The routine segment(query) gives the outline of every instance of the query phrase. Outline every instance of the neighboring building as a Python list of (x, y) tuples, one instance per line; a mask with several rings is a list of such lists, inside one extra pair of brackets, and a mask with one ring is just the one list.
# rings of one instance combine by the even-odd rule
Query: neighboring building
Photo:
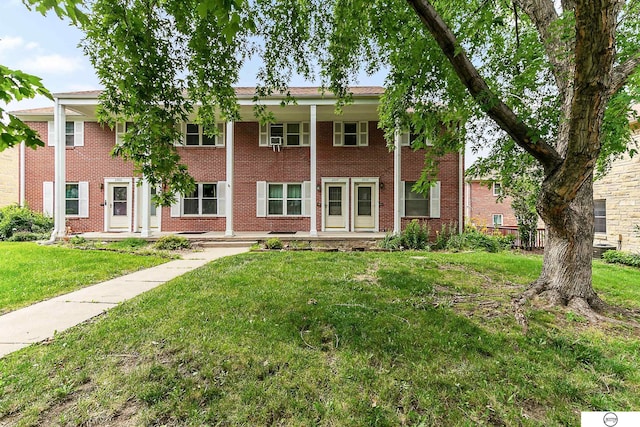
[[(626, 155), (621, 159), (614, 161), (610, 170), (606, 176), (594, 182), (594, 204), (595, 226), (594, 244), (613, 246), (626, 251), (640, 251), (640, 233), (635, 227), (640, 225), (640, 155), (631, 156)], [(634, 121), (631, 125), (634, 131), (633, 139), (640, 145), (640, 125)]]
[(0, 151), (0, 207), (2, 207), (20, 202), (19, 187), (19, 155), (20, 147), (13, 147)]
[[(109, 155), (125, 125), (120, 123), (114, 131), (97, 123), (95, 115), (99, 91), (55, 94), (56, 108), (23, 111), (15, 113), (47, 141), (47, 147), (25, 152), (25, 198), (30, 207), (53, 215), (59, 235), (68, 227), (74, 232), (105, 231), (140, 231), (143, 237), (154, 231), (212, 231), (229, 235), (244, 231), (305, 232), (312, 236), (320, 232), (397, 232), (414, 217), (426, 222), (434, 230), (440, 229), (441, 224), (463, 224), (463, 154), (448, 154), (441, 159), (437, 183), (427, 196), (411, 192), (411, 185), (419, 179), (424, 163), (425, 150), (412, 151), (406, 135), (399, 135), (396, 141), (387, 142), (378, 126), (377, 108), (383, 89), (378, 87), (355, 87), (353, 104), (346, 106), (342, 115), (335, 115), (335, 97), (319, 94), (318, 88), (291, 88), (291, 94), (297, 97), (297, 105), (281, 106), (282, 96), (261, 100), (275, 116), (277, 123), (262, 127), (253, 116), (254, 88), (237, 88), (242, 121), (218, 124), (220, 135), (212, 139), (203, 135), (201, 127), (192, 123), (182, 124), (184, 140), (178, 151), (197, 183), (197, 189), (170, 208), (155, 207), (149, 202), (153, 189), (133, 171), (132, 164)], [(387, 145), (396, 143), (399, 149), (390, 151)], [(65, 212), (55, 209), (64, 205)]]
[(507, 196), (500, 200), (501, 190), (500, 183), (491, 180), (474, 178), (467, 178), (465, 193), (465, 217), (468, 224), (480, 227), (517, 227), (518, 224), (511, 206), (511, 198)]

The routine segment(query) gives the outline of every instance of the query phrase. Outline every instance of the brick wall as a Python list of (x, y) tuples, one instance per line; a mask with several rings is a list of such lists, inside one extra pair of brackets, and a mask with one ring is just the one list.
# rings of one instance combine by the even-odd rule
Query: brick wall
[(4, 151), (0, 151), (0, 208), (11, 204), (19, 203), (19, 146), (6, 149)]
[(498, 202), (498, 197), (493, 195), (493, 188), (485, 185), (477, 181), (471, 181), (468, 186), (469, 191), (470, 207), (469, 217), (467, 221), (477, 226), (484, 227), (482, 226), (493, 227), (493, 214), (503, 214), (503, 226), (517, 226), (517, 221), (511, 207), (511, 197), (505, 197), (502, 202)]
[[(279, 182), (301, 182), (310, 180), (310, 147), (283, 147), (280, 152), (274, 152), (271, 147), (258, 147), (259, 129), (257, 122), (236, 122), (234, 129), (234, 231), (309, 231), (309, 217), (256, 217), (256, 181)], [(322, 197), (320, 186), (322, 177), (343, 178), (378, 178), (380, 183), (379, 196), (379, 227), (381, 231), (390, 231), (393, 227), (393, 153), (388, 150), (381, 130), (377, 128), (377, 122), (369, 122), (369, 147), (333, 147), (333, 122), (317, 122), (317, 182), (312, 184), (312, 191), (317, 191), (317, 202), (321, 206)], [(68, 222), (74, 232), (104, 231), (104, 189), (99, 188), (106, 178), (134, 178), (132, 164), (110, 156), (115, 140), (114, 132), (93, 122), (85, 122), (85, 147), (67, 148), (67, 182), (89, 181), (89, 218), (70, 218)], [(189, 171), (198, 182), (215, 182), (226, 180), (226, 147), (180, 147), (179, 151), (184, 163), (189, 165)], [(459, 202), (458, 167), (461, 156), (450, 154), (442, 158), (438, 178), (441, 182), (441, 219), (425, 219), (433, 230), (440, 228), (441, 224), (458, 223)], [(42, 210), (42, 182), (54, 180), (54, 147), (47, 146), (36, 151), (28, 150), (26, 161), (27, 178), (26, 195), (27, 201), (34, 209)], [(169, 208), (162, 208), (161, 226), (164, 231), (225, 231), (225, 217), (203, 218), (171, 218)], [(402, 180), (413, 181), (418, 179), (424, 164), (424, 151), (415, 152), (408, 147), (402, 147)], [(39, 132), (46, 141), (47, 122), (29, 122), (30, 126)], [(321, 231), (322, 207), (316, 205), (317, 229)], [(137, 201), (131, 200), (135, 208)], [(405, 218), (403, 224), (411, 219)]]

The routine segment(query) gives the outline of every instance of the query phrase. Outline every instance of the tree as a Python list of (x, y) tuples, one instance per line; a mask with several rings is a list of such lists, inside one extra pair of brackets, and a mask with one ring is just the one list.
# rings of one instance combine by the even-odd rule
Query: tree
[[(35, 97), (38, 94), (53, 99), (50, 93), (44, 86), (40, 78), (23, 72), (19, 70), (13, 70), (0, 64), (0, 101), (7, 103)], [(0, 151), (25, 141), (25, 146), (34, 148), (44, 145), (38, 134), (13, 115), (0, 108)], [(72, 22), (79, 23), (84, 22), (85, 16), (79, 7), (81, 0), (23, 0), (26, 6), (34, 9), (44, 15), (52, 9), (60, 18), (67, 16)]]
[[(593, 230), (592, 178), (598, 159), (627, 150), (629, 106), (638, 95), (640, 52), (640, 3), (636, 0), (329, 0), (95, 0), (84, 46), (105, 86), (100, 113), (104, 121), (133, 120), (134, 126), (116, 152), (133, 161), (152, 184), (162, 184), (169, 203), (172, 191), (187, 191), (193, 183), (171, 143), (178, 137), (172, 124), (197, 110), (199, 122), (211, 125), (216, 115), (231, 120), (239, 118), (232, 86), (244, 61), (252, 54), (259, 55), (265, 64), (256, 72), (260, 82), (256, 98), (276, 92), (285, 93), (293, 72), (312, 80), (316, 77), (341, 100), (339, 107), (349, 101), (348, 87), (362, 66), (372, 72), (386, 66), (388, 73), (380, 111), (380, 125), (390, 140), (396, 126), (410, 127), (421, 136), (417, 144), (435, 143), (422, 181), (429, 181), (437, 165), (436, 156), (462, 148), (468, 135), (478, 134), (477, 144), (494, 144), (494, 158), (502, 158), (501, 173), (509, 176), (537, 164), (543, 172), (537, 208), (548, 229), (542, 273), (518, 304), (543, 291), (553, 302), (570, 305), (583, 313), (604, 307), (591, 285), (591, 250)], [(271, 119), (263, 109), (255, 109), (262, 122)]]

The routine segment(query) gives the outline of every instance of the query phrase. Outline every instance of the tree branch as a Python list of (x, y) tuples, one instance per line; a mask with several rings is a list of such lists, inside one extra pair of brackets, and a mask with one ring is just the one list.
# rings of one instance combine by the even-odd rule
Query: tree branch
[(460, 80), (467, 88), (471, 95), (487, 113), (513, 140), (541, 163), (547, 172), (554, 170), (562, 163), (562, 158), (555, 149), (543, 140), (534, 140), (535, 132), (520, 120), (512, 110), (501, 100), (495, 95), (462, 50), (452, 32), (428, 0), (406, 0), (414, 9), (425, 26), (430, 32), (453, 67)]
[(612, 77), (610, 86), (609, 91), (609, 96), (612, 96), (620, 90), (626, 83), (629, 76), (637, 70), (640, 65), (640, 51), (636, 55), (628, 59), (624, 62), (615, 67), (612, 73)]

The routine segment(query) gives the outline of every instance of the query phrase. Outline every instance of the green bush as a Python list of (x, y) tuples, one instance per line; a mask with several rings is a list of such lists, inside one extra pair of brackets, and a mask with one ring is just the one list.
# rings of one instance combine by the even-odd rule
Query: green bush
[(402, 236), (397, 234), (387, 233), (383, 239), (378, 243), (379, 247), (386, 249), (395, 250), (400, 249), (402, 245)]
[(73, 236), (69, 239), (69, 243), (76, 246), (83, 245), (87, 243), (87, 239), (81, 236), (75, 235), (77, 236)]
[(488, 252), (496, 252), (510, 248), (515, 240), (515, 236), (511, 235), (491, 235), (483, 233), (474, 229), (469, 229), (461, 234), (452, 236), (447, 243), (446, 249), (454, 252), (464, 250), (480, 250)]
[(277, 238), (269, 238), (265, 243), (265, 247), (268, 249), (282, 249), (284, 246), (281, 240)]
[(38, 233), (26, 232), (20, 231), (22, 232), (16, 232), (10, 237), (5, 240), (12, 242), (23, 242), (28, 241), (47, 240), (50, 238), (50, 234), (44, 233)]
[(613, 250), (608, 250), (602, 254), (602, 259), (608, 263), (613, 263), (636, 267), (640, 267), (640, 254), (626, 252)]
[(401, 234), (401, 243), (404, 248), (417, 250), (428, 249), (428, 242), (430, 231), (428, 226), (420, 224), (418, 220), (414, 219), (409, 223)]
[(441, 250), (446, 249), (447, 245), (449, 241), (453, 236), (457, 235), (457, 226), (454, 224), (442, 224), (441, 230), (438, 232), (436, 232), (436, 238), (434, 242), (431, 247), (435, 250)]
[(176, 250), (187, 249), (191, 248), (191, 242), (184, 237), (175, 235), (167, 235), (162, 237), (154, 244), (154, 248), (160, 250)]
[(26, 207), (21, 207), (17, 205), (11, 205), (0, 209), (0, 240), (8, 240), (15, 234), (20, 234), (20, 238), (24, 238), (29, 234), (39, 235), (36, 240), (41, 238), (40, 235), (46, 234), (50, 234), (53, 229), (54, 223), (53, 219), (49, 218), (38, 212), (33, 211)]

